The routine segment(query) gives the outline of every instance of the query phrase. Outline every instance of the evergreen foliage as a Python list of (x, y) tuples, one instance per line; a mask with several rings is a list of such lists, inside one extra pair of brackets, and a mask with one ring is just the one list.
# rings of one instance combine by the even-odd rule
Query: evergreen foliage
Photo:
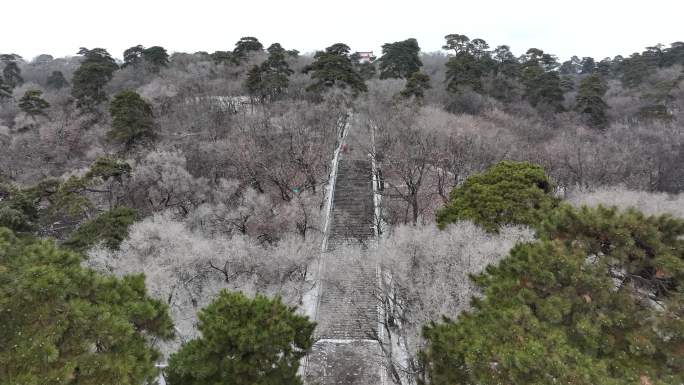
[(34, 224), (37, 220), (38, 216), (38, 209), (31, 194), (23, 191), (9, 184), (0, 183), (0, 197), (3, 197), (0, 201), (0, 227), (5, 227), (15, 232), (22, 233), (29, 232), (34, 229)]
[(124, 59), (124, 63), (122, 67), (127, 67), (133, 65), (145, 64), (147, 69), (155, 73), (159, 71), (163, 67), (169, 66), (169, 56), (167, 52), (163, 47), (155, 46), (149, 48), (145, 48), (141, 45), (136, 45), (125, 50), (123, 55)]
[(169, 62), (169, 56), (166, 49), (160, 46), (153, 46), (143, 50), (142, 55), (143, 60), (146, 62), (153, 71), (153, 72), (157, 72), (160, 68), (168, 66)]
[(53, 89), (58, 90), (67, 86), (68, 86), (68, 83), (61, 71), (53, 71), (46, 80), (47, 87)]
[(45, 179), (33, 186), (22, 189), (7, 183), (0, 183), (0, 225), (8, 228), (18, 233), (29, 233), (42, 226), (50, 225), (56, 221), (80, 219), (94, 206), (85, 194), (96, 186), (111, 179), (119, 183), (132, 172), (129, 164), (107, 157), (98, 157), (83, 177), (72, 176), (65, 181), (52, 178)]
[(82, 384), (110, 384), (135, 385), (154, 382), (158, 374), (155, 364), (162, 356), (152, 345), (152, 338), (169, 339), (173, 333), (173, 327), (165, 304), (147, 296), (143, 275), (119, 277), (102, 275), (81, 266), (83, 259), (80, 255), (59, 248), (50, 242), (30, 239), (18, 239), (7, 228), (0, 228), (0, 345), (0, 384), (53, 385)]
[(421, 72), (415, 72), (407, 79), (405, 87), (401, 92), (400, 95), (406, 98), (414, 97), (419, 99), (423, 98), (426, 90), (431, 88), (430, 82), (430, 78), (428, 75)]
[(580, 73), (583, 74), (592, 74), (596, 72), (597, 66), (594, 59), (591, 57), (584, 57), (581, 62), (581, 69)]
[(239, 61), (245, 59), (249, 53), (255, 52), (259, 52), (263, 51), (263, 45), (257, 38), (253, 37), (242, 37), (235, 45), (233, 52), (232, 52), (234, 60)]
[(5, 83), (12, 89), (19, 85), (23, 84), (24, 80), (21, 75), (21, 71), (18, 65), (18, 60), (22, 58), (18, 55), (12, 54), (0, 54), (0, 60), (4, 65), (2, 73)]
[(89, 110), (94, 108), (99, 104), (107, 99), (107, 95), (104, 89), (105, 85), (112, 79), (114, 73), (118, 68), (118, 66), (110, 55), (105, 49), (97, 48), (90, 50), (86, 48), (80, 48), (79, 55), (85, 56), (79, 68), (74, 72), (72, 91), (72, 95), (77, 101), (77, 106)]
[(85, 174), (85, 178), (91, 180), (97, 178), (107, 182), (110, 178), (120, 182), (121, 182), (124, 176), (129, 176), (132, 170), (131, 166), (129, 164), (110, 157), (102, 156), (104, 157), (98, 157), (91, 165), (89, 169)]
[(91, 206), (91, 202), (82, 194), (87, 185), (86, 180), (72, 176), (64, 182), (51, 178), (46, 179), (33, 186), (23, 189), (8, 185), (0, 186), (3, 191), (4, 198), (0, 202), (0, 225), (7, 227), (16, 232), (30, 232), (42, 225), (48, 225), (60, 220), (77, 218), (84, 214)]
[(235, 60), (232, 52), (228, 51), (216, 51), (210, 55), (215, 64), (234, 64)]
[(125, 50), (123, 54), (124, 63), (121, 68), (124, 68), (129, 66), (138, 64), (142, 62), (142, 55), (145, 48), (141, 45), (136, 45)]
[(447, 88), (451, 93), (457, 93), (465, 88), (468, 88), (474, 91), (481, 91), (482, 87), (482, 83), (481, 78), (483, 75), (482, 69), (476, 58), (470, 53), (464, 51), (458, 53), (450, 58), (446, 64)]
[(329, 47), (324, 51), (317, 52), (314, 56), (314, 62), (305, 68), (303, 73), (309, 73), (314, 83), (307, 87), (307, 91), (320, 92), (327, 88), (336, 87), (344, 89), (348, 87), (356, 94), (360, 92), (368, 91), (363, 79), (355, 69), (349, 54), (350, 49), (346, 44), (338, 43)]
[(135, 144), (147, 139), (152, 139), (156, 136), (155, 129), (155, 123), (151, 105), (149, 104), (135, 92), (130, 90), (126, 90), (117, 94), (112, 101), (109, 108), (110, 114), (112, 118), (112, 128), (107, 134), (108, 138), (113, 141), (124, 145), (125, 149), (129, 149)]
[(167, 382), (171, 385), (199, 385), (203, 384), (228, 385), (298, 385), (303, 383), (297, 373), (300, 359), (305, 356), (312, 345), (312, 335), (315, 325), (306, 318), (295, 314), (295, 309), (285, 306), (279, 298), (271, 299), (258, 294), (253, 300), (238, 292), (230, 292), (223, 290), (213, 302), (199, 313), (199, 323), (198, 328), (202, 336), (183, 345), (179, 351), (171, 356), (167, 373)]
[(484, 299), (473, 299), (473, 310), (462, 314), (458, 319), (429, 324), (423, 331), (428, 343), (422, 355), (432, 385), (461, 383), (486, 384), (512, 383), (517, 384), (681, 384), (684, 376), (684, 222), (667, 216), (648, 217), (632, 209), (622, 212), (605, 207), (575, 209), (564, 205), (548, 217), (540, 228), (537, 242), (517, 245), (498, 266), (491, 266), (474, 280), (484, 294)]
[(7, 99), (11, 99), (12, 97), (12, 89), (9, 84), (6, 83), (3, 77), (4, 76), (0, 76), (0, 102)]
[(38, 115), (45, 115), (45, 109), (49, 108), (50, 104), (42, 98), (43, 91), (37, 90), (27, 90), (23, 96), (19, 101), (19, 108), (25, 113), (33, 118)]
[(420, 48), (416, 39), (411, 38), (406, 40), (392, 43), (385, 43), (382, 47), (382, 55), (379, 60), (380, 79), (393, 78), (407, 78), (412, 74), (418, 72), (423, 65), (419, 57)]
[(482, 90), (482, 76), (486, 73), (487, 61), (491, 60), (487, 51), (488, 45), (483, 39), (475, 39), (471, 41), (467, 36), (458, 34), (445, 35), (446, 43), (442, 49), (454, 51), (445, 65), (446, 65), (447, 90), (453, 93), (459, 93), (467, 89), (478, 92)]
[(525, 60), (522, 64), (521, 79), (525, 87), (525, 97), (533, 107), (546, 107), (555, 112), (563, 111), (563, 91), (561, 87), (561, 81), (559, 73), (556, 69), (559, 65), (555, 56), (545, 53), (541, 50), (535, 48), (531, 48), (526, 52)]
[(268, 100), (273, 100), (285, 92), (289, 82), (289, 77), (293, 72), (285, 59), (287, 51), (278, 43), (273, 43), (267, 50), (269, 54), (268, 58), (259, 66), (254, 65), (247, 75), (244, 85), (250, 95), (261, 101)]
[(603, 98), (607, 90), (607, 86), (598, 74), (593, 74), (584, 78), (579, 85), (579, 91), (576, 98), (576, 104), (575, 109), (586, 116), (589, 125), (598, 128), (605, 128), (609, 122), (605, 111), (609, 108)]
[(74, 232), (70, 236), (62, 245), (68, 248), (79, 252), (83, 252), (100, 242), (110, 249), (117, 249), (121, 243), (127, 236), (129, 227), (135, 222), (137, 215), (136, 210), (124, 207), (119, 207), (103, 213), (95, 218), (84, 223)]
[(548, 178), (541, 167), (527, 163), (521, 163), (509, 161), (502, 161), (482, 173), (469, 176), (461, 186), (456, 187), (450, 192), (449, 200), (445, 206), (437, 212), (436, 218), (439, 227), (444, 228), (447, 224), (456, 222), (460, 220), (469, 220), (491, 232), (497, 232), (501, 225), (512, 224), (537, 225), (558, 203), (558, 199), (553, 196), (553, 188)]

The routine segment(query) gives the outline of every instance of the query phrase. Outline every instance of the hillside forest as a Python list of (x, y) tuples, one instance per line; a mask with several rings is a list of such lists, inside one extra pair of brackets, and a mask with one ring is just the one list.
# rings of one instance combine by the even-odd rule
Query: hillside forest
[[(382, 187), (377, 244), (351, 243), (337, 253), (375, 261), (389, 279), (380, 281), (374, 291), (383, 310), (384, 337), (377, 336), (390, 382), (397, 384), (684, 384), (684, 43), (657, 44), (637, 52), (603, 58), (576, 56), (561, 58), (538, 47), (516, 56), (506, 44), (450, 33), (440, 52), (423, 52), (415, 39), (385, 43), (376, 57), (367, 58), (340, 42), (311, 54), (247, 36), (217, 52), (168, 52), (164, 47), (135, 45), (115, 56), (104, 48), (84, 47), (61, 59), (47, 54), (27, 59), (15, 53), (0, 53), (0, 384), (154, 384), (163, 365), (167, 384), (302, 384), (298, 363), (311, 350), (315, 323), (304, 315), (311, 268), (321, 253), (331, 162), (345, 130), (355, 130), (373, 139), (349, 144), (372, 155)], [(217, 356), (244, 357), (226, 363)], [(338, 275), (354, 274), (354, 263)]]

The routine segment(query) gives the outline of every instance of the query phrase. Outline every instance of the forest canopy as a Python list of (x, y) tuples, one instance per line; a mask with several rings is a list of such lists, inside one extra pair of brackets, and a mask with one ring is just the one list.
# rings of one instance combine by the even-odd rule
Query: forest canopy
[[(306, 361), (323, 350), (316, 343), (327, 320), (318, 313), (321, 286), (340, 290), (339, 307), (352, 315), (360, 293), (373, 299), (374, 329), (362, 339), (377, 346), (373, 360), (396, 385), (474, 383), (681, 384), (683, 380), (684, 208), (684, 43), (656, 44), (634, 53), (601, 58), (580, 55), (560, 59), (550, 47), (531, 47), (515, 54), (509, 45), (455, 32), (440, 38), (442, 51), (425, 53), (416, 37), (407, 36), (380, 43), (381, 53), (332, 41), (312, 54), (247, 35), (212, 52), (173, 52), (159, 45), (133, 44), (122, 52), (87, 46), (62, 59), (45, 54), (32, 59), (0, 51), (0, 325), (0, 384), (153, 383), (162, 374), (170, 384), (302, 383), (313, 366)], [(372, 281), (348, 287), (369, 275)], [(355, 368), (332, 368), (359, 375)]]

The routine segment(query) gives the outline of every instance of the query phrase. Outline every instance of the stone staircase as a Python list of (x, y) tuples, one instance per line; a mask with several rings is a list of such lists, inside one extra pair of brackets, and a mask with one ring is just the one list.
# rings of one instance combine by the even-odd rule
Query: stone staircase
[(367, 159), (353, 159), (349, 154), (343, 153), (338, 166), (336, 186), (334, 192), (332, 214), (328, 238), (328, 249), (332, 250), (338, 243), (364, 243), (375, 235), (373, 227), (374, 215), (371, 162)]
[[(362, 146), (344, 146), (345, 150), (340, 153), (325, 251), (321, 258), (322, 267), (319, 282), (320, 287), (316, 317), (315, 343), (307, 361), (305, 377), (306, 384), (329, 385), (381, 385), (382, 356), (379, 345), (373, 338), (378, 330), (378, 304), (375, 293), (377, 279), (377, 264), (373, 261), (365, 260), (360, 250), (368, 246), (375, 236), (374, 224), (374, 209), (371, 162)], [(347, 143), (354, 143), (358, 135), (352, 132), (347, 139)]]

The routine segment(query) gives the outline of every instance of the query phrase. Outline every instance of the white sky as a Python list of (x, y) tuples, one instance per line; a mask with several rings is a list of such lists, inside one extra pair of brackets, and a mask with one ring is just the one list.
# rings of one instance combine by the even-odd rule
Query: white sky
[(146, 46), (161, 45), (171, 51), (193, 52), (200, 51), (230, 50), (241, 36), (255, 36), (266, 45), (278, 41), (287, 49), (295, 48), (302, 52), (312, 52), (338, 42), (346, 43), (355, 51), (373, 50), (378, 54), (383, 43), (415, 37), (425, 52), (440, 50), (444, 35), (454, 33), (483, 38), (493, 47), (507, 43), (517, 56), (533, 46), (557, 55), (564, 60), (573, 55), (601, 58), (618, 54), (627, 55), (651, 45), (684, 40), (684, 0), (583, 0), (561, 1), (521, 0), (416, 0), (290, 0), (121, 0), (113, 1), (91, 0), (3, 0), (1, 7), (3, 32), (0, 41), (0, 53), (17, 53), (28, 59), (44, 52), (57, 57), (76, 54), (80, 46), (106, 48), (114, 56), (120, 58), (124, 49), (137, 44)]

